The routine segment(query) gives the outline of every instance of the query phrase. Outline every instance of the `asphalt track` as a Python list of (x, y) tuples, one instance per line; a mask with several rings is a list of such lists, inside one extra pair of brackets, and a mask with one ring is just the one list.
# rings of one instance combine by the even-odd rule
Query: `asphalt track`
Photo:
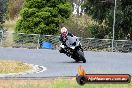
[(16, 60), (25, 62), (31, 64), (43, 66), (47, 68), (47, 70), (43, 72), (37, 73), (32, 73), (20, 75), (15, 75), (15, 77), (48, 77), (65, 76), (76, 76), (78, 67), (81, 65), (86, 70), (87, 74), (128, 74), (132, 75), (132, 53), (128, 53), (108, 52), (99, 52), (85, 51), (85, 57), (87, 61), (87, 63), (75, 63), (74, 60), (68, 57), (64, 54), (61, 54), (57, 51), (59, 50), (40, 49), (24, 49), (18, 48), (20, 49), (12, 48), (0, 48), (0, 61), (1, 59), (8, 60)]

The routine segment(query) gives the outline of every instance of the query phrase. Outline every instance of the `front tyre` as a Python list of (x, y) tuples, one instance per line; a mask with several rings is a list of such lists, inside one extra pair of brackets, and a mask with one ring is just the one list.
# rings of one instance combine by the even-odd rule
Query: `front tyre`
[(77, 51), (78, 55), (78, 58), (81, 59), (79, 60), (84, 62), (82, 63), (86, 63), (86, 60), (84, 56), (84, 52), (80, 50)]

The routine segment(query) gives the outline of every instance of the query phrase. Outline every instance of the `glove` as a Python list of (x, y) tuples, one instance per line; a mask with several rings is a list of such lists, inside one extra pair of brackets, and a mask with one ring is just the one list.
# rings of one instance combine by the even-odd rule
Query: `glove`
[(76, 42), (75, 42), (71, 45), (76, 46)]

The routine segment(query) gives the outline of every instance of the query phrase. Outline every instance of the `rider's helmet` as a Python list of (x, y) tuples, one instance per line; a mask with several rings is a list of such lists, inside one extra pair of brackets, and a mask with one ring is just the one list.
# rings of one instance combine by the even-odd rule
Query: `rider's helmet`
[(61, 34), (64, 39), (67, 38), (68, 32), (66, 28), (64, 27), (62, 27), (61, 30)]

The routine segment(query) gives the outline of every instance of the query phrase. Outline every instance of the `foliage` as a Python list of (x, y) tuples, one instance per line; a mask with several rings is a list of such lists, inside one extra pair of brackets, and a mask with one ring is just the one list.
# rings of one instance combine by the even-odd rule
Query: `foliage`
[(70, 16), (70, 18), (66, 20), (64, 24), (69, 31), (75, 35), (81, 37), (86, 38), (87, 37), (91, 37), (91, 33), (89, 28), (94, 24), (96, 24), (92, 19), (90, 16), (84, 15), (80, 15), (82, 16)]
[(7, 4), (7, 0), (0, 0), (0, 27), (1, 29), (2, 25), (4, 22), (6, 18), (5, 15), (6, 17)]
[[(87, 0), (87, 1), (84, 6), (86, 8), (85, 10), (87, 14), (92, 16), (92, 18), (98, 22), (98, 26), (103, 25), (104, 25), (108, 28), (105, 28), (106, 31), (110, 31), (104, 34), (100, 32), (97, 33), (101, 33), (104, 37), (107, 35), (111, 35), (112, 31), (113, 21), (113, 14), (114, 4), (113, 0), (93, 0), (95, 1), (91, 0)], [(124, 39), (127, 35), (128, 33), (132, 33), (132, 16), (129, 14), (132, 14), (132, 10), (131, 12), (132, 6), (132, 1), (130, 0), (117, 0), (116, 16), (115, 34), (115, 39)], [(96, 37), (100, 38), (101, 37), (95, 36)], [(95, 35), (94, 33), (93, 35)]]
[(64, 22), (64, 20), (68, 18), (70, 16), (71, 12), (71, 3), (69, 1), (65, 0), (58, 0), (60, 1), (54, 0), (25, 0), (23, 8), (20, 13), (21, 17), (20, 21), (19, 19), (16, 26), (16, 32), (32, 33), (37, 34), (56, 34), (58, 32), (59, 24)]
[[(106, 36), (107, 33), (108, 35), (108, 31), (107, 29), (106, 31), (106, 26), (100, 25), (96, 25), (98, 24), (92, 26), (88, 29), (92, 32), (90, 33), (93, 34), (92, 37), (97, 38), (103, 39), (104, 38), (108, 38), (109, 36), (109, 35)], [(104, 37), (104, 35), (105, 35), (105, 36)]]
[(108, 11), (111, 7), (112, 9), (113, 3), (113, 2), (108, 1), (110, 0), (99, 1), (101, 0), (87, 0), (87, 1), (84, 5), (83, 7), (86, 7), (85, 12), (86, 10), (87, 14), (91, 15), (93, 19), (94, 19), (100, 23), (100, 25), (103, 21), (104, 20), (106, 19), (106, 15), (108, 14)]

